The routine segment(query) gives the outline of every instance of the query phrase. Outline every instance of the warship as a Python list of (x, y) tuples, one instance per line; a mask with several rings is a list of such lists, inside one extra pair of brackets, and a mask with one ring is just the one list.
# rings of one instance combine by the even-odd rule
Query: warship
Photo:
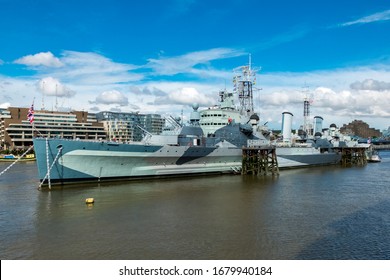
[[(234, 78), (234, 90), (230, 93), (225, 90), (220, 92), (220, 104), (200, 111), (198, 104), (193, 104), (189, 122), (185, 125), (179, 125), (173, 129), (165, 131), (158, 135), (151, 134), (144, 130), (145, 136), (141, 142), (122, 143), (106, 141), (96, 141), (75, 139), (47, 138), (34, 138), (33, 142), (41, 185), (54, 184), (61, 185), (83, 181), (90, 182), (137, 179), (153, 177), (182, 176), (216, 173), (239, 173), (242, 166), (242, 148), (249, 145), (262, 146), (275, 146), (279, 169), (286, 168), (334, 164), (340, 162), (341, 156), (332, 150), (331, 142), (321, 138), (307, 139), (301, 143), (293, 143), (290, 138), (291, 132), (291, 120), (292, 114), (287, 112), (283, 113), (283, 132), (284, 138), (282, 142), (275, 142), (270, 140), (270, 132), (263, 126), (259, 124), (260, 117), (253, 111), (253, 94), (255, 82), (254, 72), (250, 64), (239, 68), (240, 72)], [(234, 105), (234, 96), (238, 96), (239, 106)]]

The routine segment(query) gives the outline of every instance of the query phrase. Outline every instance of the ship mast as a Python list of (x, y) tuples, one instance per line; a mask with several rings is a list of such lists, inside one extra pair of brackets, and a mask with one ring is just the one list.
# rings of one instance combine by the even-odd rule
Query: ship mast
[(310, 105), (312, 101), (312, 99), (309, 95), (309, 91), (308, 86), (305, 85), (304, 88), (303, 93), (304, 91), (304, 107), (303, 118), (304, 116), (303, 130), (306, 134), (307, 135), (311, 135), (310, 115)]
[(255, 71), (251, 67), (251, 55), (249, 55), (249, 64), (246, 66), (242, 66), (234, 69), (235, 74), (233, 80), (233, 93), (238, 95), (240, 107), (240, 114), (250, 116), (254, 113), (253, 96), (253, 86), (255, 83), (256, 79), (255, 75)]
[(45, 81), (42, 81), (42, 90), (41, 88), (42, 95), (42, 99), (41, 110), (45, 110), (44, 101), (45, 87)]

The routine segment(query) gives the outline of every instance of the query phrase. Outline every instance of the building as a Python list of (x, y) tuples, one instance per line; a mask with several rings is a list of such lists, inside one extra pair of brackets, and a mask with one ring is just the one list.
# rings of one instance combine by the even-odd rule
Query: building
[(6, 148), (5, 141), (5, 124), (6, 120), (11, 118), (11, 116), (10, 112), (6, 109), (0, 108), (0, 150), (4, 148)]
[(123, 142), (140, 141), (143, 137), (143, 129), (153, 134), (161, 134), (166, 121), (159, 114), (146, 114), (132, 113), (112, 112), (106, 111), (95, 114), (89, 113), (85, 111), (61, 112), (42, 110), (34, 111), (34, 123), (31, 125), (27, 117), (30, 108), (9, 107), (8, 109), (0, 109), (0, 144), (3, 149), (24, 149), (32, 145), (32, 137), (56, 137), (72, 139), (103, 140), (111, 140)]
[(108, 139), (121, 142), (140, 141), (143, 137), (143, 133), (142, 128), (153, 134), (160, 134), (165, 124), (165, 120), (160, 115), (156, 114), (148, 114), (130, 113), (118, 112), (104, 111), (96, 114), (97, 120), (102, 123), (107, 133)]
[(27, 117), (30, 108), (9, 107), (8, 109), (0, 109), (0, 144), (3, 149), (11, 149), (26, 148), (32, 144), (32, 137), (57, 137), (73, 139), (82, 139), (95, 140), (106, 139), (106, 133), (102, 124), (96, 121), (96, 116), (85, 111), (61, 112), (56, 112), (43, 110), (34, 112), (34, 121), (31, 125)]
[(354, 121), (348, 124), (348, 125), (344, 124), (343, 127), (340, 128), (340, 132), (346, 135), (358, 136), (362, 138), (367, 138), (371, 137), (373, 138), (377, 137), (381, 137), (381, 133), (379, 129), (370, 128), (369, 125), (361, 120), (354, 120)]

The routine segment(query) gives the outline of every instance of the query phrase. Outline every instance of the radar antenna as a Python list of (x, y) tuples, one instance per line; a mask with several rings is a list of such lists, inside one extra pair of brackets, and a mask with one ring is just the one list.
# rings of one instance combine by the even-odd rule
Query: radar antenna
[(304, 98), (304, 107), (303, 116), (304, 118), (303, 131), (306, 132), (306, 135), (311, 135), (310, 112), (310, 106), (313, 101), (313, 96), (309, 91), (309, 87), (305, 84), (303, 88)]
[(252, 69), (251, 62), (251, 56), (249, 53), (249, 62), (247, 66), (242, 66), (234, 69), (235, 74), (233, 78), (233, 93), (238, 95), (240, 106), (240, 113), (244, 115), (250, 116), (254, 113), (253, 96), (253, 86), (256, 82), (256, 70)]

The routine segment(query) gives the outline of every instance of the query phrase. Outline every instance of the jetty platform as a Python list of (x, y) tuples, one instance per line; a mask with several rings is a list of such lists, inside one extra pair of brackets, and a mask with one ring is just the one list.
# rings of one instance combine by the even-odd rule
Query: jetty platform
[(263, 175), (279, 175), (279, 171), (276, 153), (275, 147), (269, 146), (261, 146), (257, 147), (242, 147), (242, 167), (241, 174), (246, 175), (244, 174)]
[(334, 147), (333, 150), (339, 152), (341, 155), (341, 165), (344, 166), (351, 166), (355, 165), (361, 166), (367, 164), (367, 157), (366, 155), (367, 147)]

